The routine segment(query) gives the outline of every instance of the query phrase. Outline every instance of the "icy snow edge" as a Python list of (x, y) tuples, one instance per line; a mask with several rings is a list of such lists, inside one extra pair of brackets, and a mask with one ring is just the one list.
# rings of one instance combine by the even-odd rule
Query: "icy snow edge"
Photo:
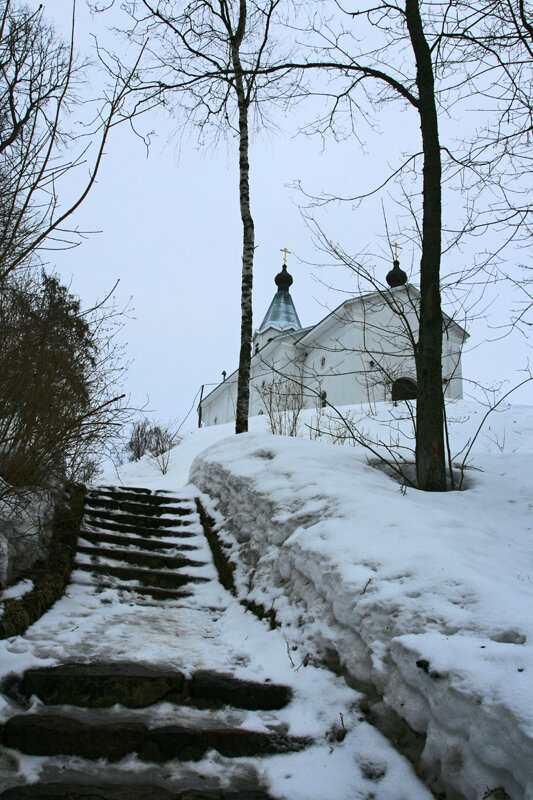
[(421, 764), (431, 786), (444, 788), (468, 799), (482, 797), (485, 791), (502, 785), (514, 800), (533, 800), (533, 706), (531, 699), (533, 625), (530, 612), (533, 588), (525, 566), (532, 561), (528, 477), (532, 472), (532, 454), (480, 456), (483, 468), (467, 492), (431, 495), (409, 490), (404, 496), (395, 482), (366, 464), (364, 456), (356, 450), (320, 443), (260, 434), (243, 434), (219, 442), (194, 459), (189, 479), (215, 502), (225, 528), (221, 531), (237, 562), (238, 592), (275, 609), (290, 642), (298, 643), (320, 658), (336, 656), (354, 681), (372, 686), (391, 709), (427, 738)]

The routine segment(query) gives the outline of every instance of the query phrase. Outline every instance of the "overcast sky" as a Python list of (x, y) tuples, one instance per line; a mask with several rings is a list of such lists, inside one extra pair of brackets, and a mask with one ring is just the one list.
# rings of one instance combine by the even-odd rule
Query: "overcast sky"
[[(158, 419), (183, 419), (201, 385), (220, 381), (222, 369), (229, 373), (237, 366), (240, 328), (241, 227), (238, 200), (237, 142), (233, 139), (219, 141), (217, 145), (198, 146), (193, 136), (184, 137), (173, 119), (161, 112), (142, 122), (143, 128), (155, 131), (148, 158), (143, 143), (125, 126), (112, 132), (98, 182), (74, 222), (82, 230), (97, 231), (75, 250), (50, 255), (50, 266), (58, 270), (88, 306), (120, 280), (115, 297), (123, 305), (132, 297), (134, 312), (123, 333), (127, 357), (132, 362), (126, 384), (133, 404), (153, 410)], [(303, 326), (315, 323), (346, 297), (328, 285), (356, 292), (355, 281), (341, 267), (317, 269), (309, 264), (325, 260), (314, 248), (311, 235), (298, 207), (305, 200), (293, 184), (300, 179), (308, 191), (353, 195), (386, 173), (403, 144), (406, 150), (417, 133), (416, 115), (392, 106), (382, 115), (380, 136), (369, 137), (366, 153), (353, 139), (340, 143), (295, 135), (311, 109), (301, 106), (290, 119), (278, 116), (272, 129), (254, 136), (251, 152), (252, 209), (256, 226), (256, 252), (254, 282), (254, 327), (259, 325), (276, 290), (273, 280), (282, 262), (281, 248), (290, 248), (289, 269), (295, 279), (291, 292)], [(375, 200), (356, 210), (349, 204), (335, 204), (320, 211), (320, 223), (348, 252), (368, 251), (383, 274), (390, 269), (380, 203)], [(495, 345), (478, 347), (489, 334), (481, 322), (470, 326), (472, 352), (465, 354), (463, 374), (486, 380), (502, 377), (515, 382), (529, 352), (522, 336)], [(78, 0), (76, 43), (82, 54), (91, 53), (91, 32), (105, 38), (103, 17), (93, 19), (82, 1)], [(44, 0), (45, 15), (66, 36), (69, 26), (69, 0)], [(408, 269), (415, 255), (406, 247), (401, 254), (402, 266)], [(505, 317), (505, 305), (495, 306), (493, 322)], [(517, 396), (516, 401), (533, 402), (532, 389)], [(386, 199), (389, 222), (395, 218), (396, 208)]]

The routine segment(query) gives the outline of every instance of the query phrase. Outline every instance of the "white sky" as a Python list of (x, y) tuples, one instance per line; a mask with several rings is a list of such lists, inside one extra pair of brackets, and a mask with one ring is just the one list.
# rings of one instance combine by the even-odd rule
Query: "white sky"
[[(143, 121), (144, 128), (156, 131), (148, 159), (142, 142), (125, 127), (112, 133), (97, 184), (74, 221), (81, 229), (98, 231), (76, 250), (51, 254), (50, 261), (87, 306), (106, 293), (118, 277), (117, 301), (125, 304), (131, 295), (135, 311), (124, 332), (127, 358), (132, 361), (126, 387), (135, 406), (148, 405), (159, 419), (184, 418), (201, 384), (219, 382), (222, 369), (229, 373), (237, 366), (240, 328), (241, 226), (238, 203), (237, 146), (235, 140), (198, 148), (193, 138), (181, 138), (174, 121), (161, 113)], [(298, 261), (321, 262), (322, 256), (314, 249), (310, 233), (297, 207), (303, 197), (290, 185), (300, 178), (312, 193), (327, 192), (352, 195), (371, 186), (396, 158), (401, 141), (407, 150), (411, 137), (416, 135), (416, 115), (393, 106), (381, 118), (382, 134), (369, 139), (366, 154), (354, 139), (340, 144), (293, 135), (310, 110), (298, 107), (292, 119), (276, 119), (279, 130), (254, 136), (251, 152), (252, 209), (256, 226), (256, 254), (254, 284), (254, 326), (259, 325), (275, 290), (273, 279), (283, 261), (279, 248), (287, 247), (296, 254), (289, 257), (289, 268), (295, 280), (291, 292), (303, 326), (317, 322), (328, 308), (334, 307), (346, 297), (326, 288), (325, 284), (356, 290), (355, 283), (341, 267), (318, 270)], [(376, 200), (357, 210), (337, 204), (320, 213), (325, 229), (349, 252), (367, 251), (385, 255), (381, 206)], [(516, 383), (529, 351), (523, 337), (477, 348), (487, 334), (481, 323), (467, 325), (476, 349), (464, 358), (463, 374), (490, 381), (501, 376)], [(93, 32), (103, 37), (103, 17), (92, 18), (82, 0), (78, 0), (77, 23), (77, 47), (84, 55), (91, 52)], [(70, 3), (65, 0), (47, 0), (44, 4), (46, 17), (66, 36), (69, 28)], [(533, 402), (533, 388), (515, 395), (515, 402)], [(408, 269), (414, 256), (406, 247), (401, 255), (401, 265)], [(387, 214), (394, 220), (394, 205), (386, 200)], [(500, 308), (498, 319), (504, 318), (508, 300)], [(382, 261), (384, 273), (390, 268)]]

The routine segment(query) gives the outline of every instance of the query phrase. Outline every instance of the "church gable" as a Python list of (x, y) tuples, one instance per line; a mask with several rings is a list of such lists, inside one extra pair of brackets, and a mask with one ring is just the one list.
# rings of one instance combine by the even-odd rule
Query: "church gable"
[[(418, 337), (418, 311), (420, 294), (417, 289), (404, 281), (405, 274), (396, 261), (388, 276), (390, 288), (350, 298), (342, 303), (314, 326), (302, 329), (289, 289), (293, 282), (285, 263), (275, 279), (277, 291), (258, 330), (254, 333), (254, 351), (251, 367), (250, 416), (262, 413), (261, 393), (268, 385), (286, 376), (291, 386), (295, 383), (302, 387), (305, 408), (328, 402), (338, 406), (383, 401), (396, 401), (416, 398), (416, 370), (412, 343)], [(462, 398), (461, 347), (469, 334), (444, 314), (443, 335), (443, 387), (447, 397)], [(238, 372), (235, 372), (202, 401), (204, 424), (220, 424), (234, 418)]]

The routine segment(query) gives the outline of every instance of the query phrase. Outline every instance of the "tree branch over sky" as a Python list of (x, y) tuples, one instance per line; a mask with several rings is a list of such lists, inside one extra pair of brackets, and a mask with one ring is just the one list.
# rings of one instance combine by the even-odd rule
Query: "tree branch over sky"
[[(295, 83), (291, 77), (295, 70), (282, 69), (270, 74), (269, 67), (276, 61), (273, 28), (280, 25), (279, 12), (283, 5), (281, 0), (215, 0), (194, 0), (188, 3), (143, 1), (124, 3), (132, 21), (128, 36), (139, 44), (149, 41), (137, 88), (140, 103), (152, 103), (158, 95), (160, 102), (197, 129), (201, 140), (211, 128), (216, 136), (225, 132), (237, 137), (239, 162), (239, 198), (242, 229), (241, 327), (236, 425), (237, 434), (248, 430), (249, 395), (252, 331), (252, 298), (255, 234), (250, 185), (250, 131), (254, 124), (265, 124), (268, 118), (267, 107), (274, 104), (287, 104), (292, 97)], [(291, 81), (285, 80), (290, 72)]]
[[(33, 12), (9, 0), (4, 0), (0, 8), (0, 281), (21, 265), (27, 265), (41, 250), (76, 246), (81, 240), (80, 232), (68, 229), (68, 220), (85, 200), (94, 185), (112, 127), (126, 119), (123, 109), (141, 53), (131, 69), (124, 69), (103, 97), (93, 102), (91, 115), (83, 125), (81, 134), (73, 134), (66, 123), (75, 108), (82, 109), (79, 93), (88, 64), (77, 62), (74, 51), (75, 3), (72, 7), (71, 40), (65, 44), (44, 19), (42, 7)], [(87, 172), (65, 203), (67, 175), (85, 168)]]

